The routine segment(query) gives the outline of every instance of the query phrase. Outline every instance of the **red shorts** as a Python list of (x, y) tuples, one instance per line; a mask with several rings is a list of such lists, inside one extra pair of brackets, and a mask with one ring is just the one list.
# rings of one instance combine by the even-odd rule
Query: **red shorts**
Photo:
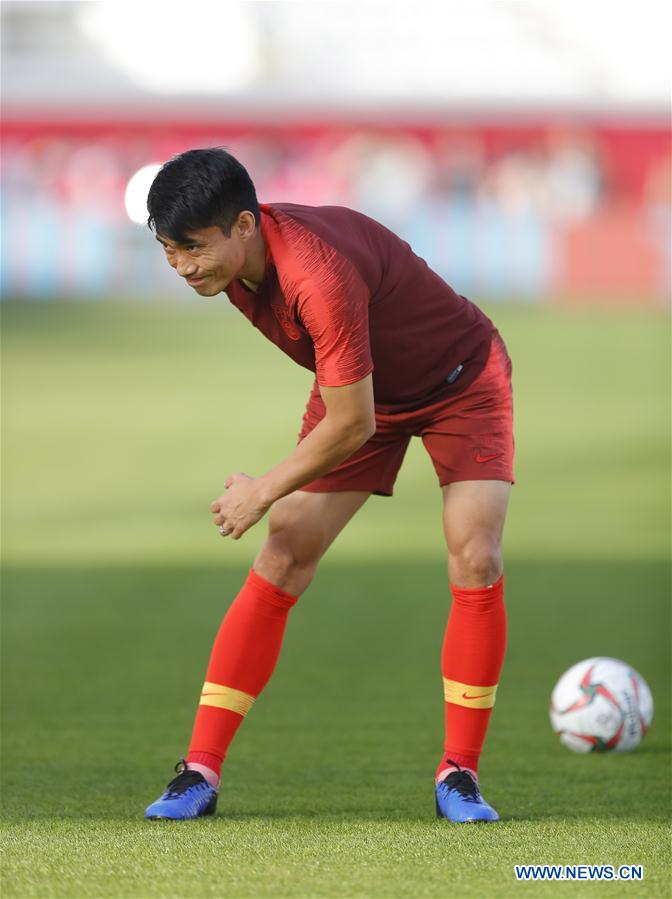
[[(376, 432), (360, 449), (326, 475), (300, 489), (311, 492), (365, 491), (390, 497), (411, 436), (420, 437), (432, 460), (441, 486), (463, 480), (499, 480), (514, 483), (513, 460), (514, 455), (511, 362), (501, 337), (495, 331), (487, 364), (475, 381), (460, 394), (410, 412), (383, 414), (376, 411)], [(299, 438), (303, 439), (325, 415), (325, 408), (316, 383), (308, 401)]]

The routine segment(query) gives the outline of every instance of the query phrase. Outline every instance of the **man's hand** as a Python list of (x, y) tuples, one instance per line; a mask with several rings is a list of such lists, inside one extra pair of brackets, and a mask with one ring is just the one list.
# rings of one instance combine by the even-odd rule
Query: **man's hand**
[(267, 473), (253, 479), (241, 472), (231, 476), (225, 482), (226, 492), (211, 504), (214, 522), (222, 535), (238, 539), (261, 518), (275, 501), (323, 476), (347, 459), (371, 437), (376, 428), (372, 375), (357, 382), (339, 387), (320, 387), (326, 414), (295, 448), (290, 455)]
[(229, 536), (236, 540), (240, 538), (247, 530), (259, 521), (268, 510), (270, 503), (261, 497), (257, 480), (239, 472), (227, 478), (225, 485), (226, 493), (211, 503), (211, 511), (214, 515), (214, 524), (219, 527), (222, 536)]

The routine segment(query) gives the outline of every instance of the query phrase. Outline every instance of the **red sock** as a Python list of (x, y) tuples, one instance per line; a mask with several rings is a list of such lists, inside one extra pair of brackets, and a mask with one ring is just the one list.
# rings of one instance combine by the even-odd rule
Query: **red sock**
[(451, 584), (453, 602), (444, 639), (442, 654), (442, 670), (444, 682), (446, 725), (445, 752), (437, 769), (437, 778), (456, 764), (477, 774), (479, 759), (495, 700), (495, 694), (504, 657), (506, 641), (506, 616), (504, 604), (504, 580), (503, 575), (494, 585), (480, 588), (461, 588)]
[(278, 659), (289, 611), (297, 599), (267, 581), (251, 569), (247, 580), (227, 611), (215, 640), (197, 713), (186, 762), (206, 767), (219, 776), (223, 759), (236, 732), (253, 703), (270, 678)]

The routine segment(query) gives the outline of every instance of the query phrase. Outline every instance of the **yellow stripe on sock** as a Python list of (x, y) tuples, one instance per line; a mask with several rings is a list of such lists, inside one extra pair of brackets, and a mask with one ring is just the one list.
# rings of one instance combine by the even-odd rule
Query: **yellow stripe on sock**
[(488, 686), (482, 686), (470, 685), (448, 679), (444, 677), (444, 693), (445, 701), (450, 703), (460, 705), (469, 708), (481, 709), (494, 707), (495, 702), (495, 696), (498, 685)]
[(229, 687), (206, 681), (203, 686), (199, 704), (229, 710), (244, 716), (248, 713), (255, 700), (255, 697), (244, 692)]

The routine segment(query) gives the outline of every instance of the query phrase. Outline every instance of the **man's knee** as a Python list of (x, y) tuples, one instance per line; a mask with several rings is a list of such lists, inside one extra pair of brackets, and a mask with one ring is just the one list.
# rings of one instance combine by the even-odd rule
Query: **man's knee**
[(484, 536), (469, 538), (456, 546), (449, 547), (449, 565), (451, 580), (459, 586), (472, 587), (485, 586), (493, 583), (502, 575), (503, 566), (501, 542)]
[(302, 547), (288, 534), (280, 530), (270, 535), (256, 557), (253, 568), (257, 573), (281, 589), (292, 595), (297, 596), (303, 593), (313, 579), (319, 559), (319, 555), (306, 551), (306, 547)]

